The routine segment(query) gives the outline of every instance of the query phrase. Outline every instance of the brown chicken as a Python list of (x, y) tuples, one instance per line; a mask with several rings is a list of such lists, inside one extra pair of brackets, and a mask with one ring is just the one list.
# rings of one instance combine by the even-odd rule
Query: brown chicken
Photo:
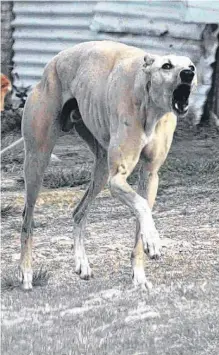
[(4, 103), (6, 94), (12, 90), (12, 86), (10, 81), (6, 75), (2, 74), (1, 75), (1, 111), (4, 111)]

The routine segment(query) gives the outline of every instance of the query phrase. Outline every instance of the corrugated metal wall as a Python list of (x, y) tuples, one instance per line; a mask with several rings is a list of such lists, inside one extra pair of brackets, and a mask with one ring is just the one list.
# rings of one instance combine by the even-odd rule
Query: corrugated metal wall
[(13, 16), (12, 10), (13, 4), (11, 1), (1, 1), (1, 72), (6, 75), (11, 79), (12, 63), (12, 45), (13, 41), (12, 36), (12, 30), (11, 23)]
[[(193, 1), (191, 6), (191, 1), (154, 1), (146, 0), (144, 1), (76, 1), (42, 1), (38, 2), (32, 1), (14, 1), (14, 12), (16, 17), (13, 23), (15, 27), (14, 36), (15, 41), (14, 46), (14, 72), (18, 73), (24, 86), (35, 84), (40, 79), (44, 67), (49, 60), (60, 51), (82, 41), (110, 39), (143, 48), (148, 51), (159, 54), (174, 53), (180, 55), (188, 55), (198, 67), (199, 77), (199, 87), (193, 98), (193, 106), (199, 120), (204, 103), (211, 84), (212, 69), (210, 64), (214, 61), (217, 45), (216, 31), (213, 35), (203, 24), (204, 13), (207, 23), (211, 23), (211, 17), (215, 21), (217, 14), (219, 23), (219, 6), (209, 5), (209, 1)], [(203, 34), (205, 34), (205, 39), (203, 42)]]
[(93, 11), (96, 2), (92, 1), (85, 1), (75, 2), (61, 1), (57, 2), (53, 1), (14, 1), (14, 6), (13, 10), (16, 18), (13, 22), (15, 28), (14, 35), (14, 72), (19, 73), (20, 81), (24, 86), (33, 85), (40, 79), (44, 67), (52, 57), (60, 51), (83, 41), (92, 40), (94, 36), (89, 28), (92, 19)]

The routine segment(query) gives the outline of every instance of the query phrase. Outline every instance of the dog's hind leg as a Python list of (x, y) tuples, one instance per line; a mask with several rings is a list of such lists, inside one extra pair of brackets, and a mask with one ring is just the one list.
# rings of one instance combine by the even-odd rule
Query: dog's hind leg
[(95, 156), (95, 163), (91, 180), (90, 184), (83, 197), (75, 209), (73, 213), (74, 231), (74, 238), (75, 270), (77, 274), (79, 274), (82, 279), (89, 279), (92, 275), (92, 271), (89, 265), (88, 259), (85, 251), (83, 239), (84, 235), (87, 215), (90, 208), (92, 202), (107, 182), (108, 175), (107, 152), (102, 148), (90, 132), (85, 126), (82, 122), (74, 126), (79, 134), (86, 142)]
[(59, 123), (58, 119), (60, 110), (59, 102), (55, 97), (53, 102), (53, 92), (48, 95), (48, 86), (42, 88), (36, 87), (29, 97), (26, 103), (23, 116), (22, 126), (25, 148), (24, 174), (26, 195), (21, 235), (20, 279), (23, 284), (23, 289), (28, 290), (32, 288), (32, 279), (33, 275), (32, 268), (32, 230), (31, 226), (33, 217), (34, 208), (41, 185), (44, 172), (49, 162), (52, 151), (59, 134)]

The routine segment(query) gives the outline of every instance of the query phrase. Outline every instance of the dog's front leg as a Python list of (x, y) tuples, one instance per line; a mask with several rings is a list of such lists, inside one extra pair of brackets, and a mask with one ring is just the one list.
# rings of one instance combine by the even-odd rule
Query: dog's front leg
[[(142, 239), (139, 232), (140, 227), (138, 219), (136, 219), (136, 232), (135, 245), (132, 252), (131, 257), (133, 272), (133, 280), (135, 285), (136, 285), (140, 284), (144, 286), (145, 285), (149, 290), (152, 286), (151, 283), (147, 280), (146, 279), (144, 269), (144, 248)], [(148, 201), (149, 207), (151, 207), (148, 200), (146, 190), (147, 192), (147, 179), (148, 171), (147, 173), (145, 162), (142, 162), (140, 167), (139, 174), (138, 189), (137, 191), (140, 196), (144, 198)]]
[(142, 197), (133, 190), (127, 182), (127, 179), (133, 170), (139, 159), (142, 147), (141, 146), (141, 136), (137, 135), (136, 130), (133, 135), (131, 132), (130, 138), (128, 134), (123, 135), (123, 140), (119, 134), (111, 141), (109, 151), (109, 169), (110, 177), (109, 182), (112, 195), (119, 198), (124, 203), (133, 211), (137, 219), (139, 228), (136, 231), (136, 240), (134, 249), (132, 253), (132, 262), (134, 283), (149, 287), (149, 285), (146, 279), (144, 271), (144, 259), (143, 250), (152, 258), (158, 258), (160, 255), (160, 241), (158, 233), (155, 227), (150, 208), (146, 199)]

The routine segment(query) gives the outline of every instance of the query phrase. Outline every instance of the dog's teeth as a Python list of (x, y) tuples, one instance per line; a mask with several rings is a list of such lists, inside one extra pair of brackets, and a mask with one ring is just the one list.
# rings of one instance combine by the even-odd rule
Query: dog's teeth
[(175, 103), (175, 108), (178, 109), (179, 109), (178, 103)]

